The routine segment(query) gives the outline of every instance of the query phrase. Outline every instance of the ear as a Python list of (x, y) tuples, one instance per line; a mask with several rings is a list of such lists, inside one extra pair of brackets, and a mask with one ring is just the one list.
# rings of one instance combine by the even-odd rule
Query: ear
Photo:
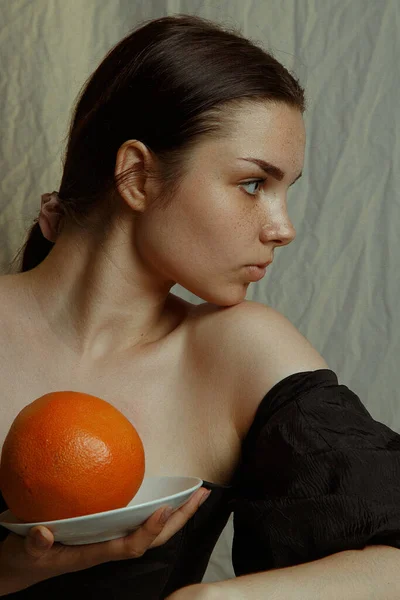
[(119, 149), (117, 153), (115, 169), (115, 178), (125, 171), (134, 169), (135, 173), (127, 179), (127, 184), (123, 181), (117, 185), (118, 192), (129, 207), (136, 212), (144, 212), (151, 199), (149, 196), (150, 191), (150, 184), (148, 175), (148, 171), (152, 171), (155, 168), (153, 155), (143, 143), (137, 140), (126, 140)]

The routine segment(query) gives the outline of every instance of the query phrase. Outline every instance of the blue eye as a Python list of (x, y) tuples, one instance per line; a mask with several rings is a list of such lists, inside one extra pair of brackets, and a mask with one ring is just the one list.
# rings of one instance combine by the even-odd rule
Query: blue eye
[[(242, 183), (241, 186), (260, 186), (260, 184), (262, 184), (267, 180), (265, 179), (257, 179), (255, 180), (254, 180)], [(255, 192), (247, 191), (245, 192), (249, 194), (249, 195), (256, 196), (260, 190), (260, 187), (253, 191)]]

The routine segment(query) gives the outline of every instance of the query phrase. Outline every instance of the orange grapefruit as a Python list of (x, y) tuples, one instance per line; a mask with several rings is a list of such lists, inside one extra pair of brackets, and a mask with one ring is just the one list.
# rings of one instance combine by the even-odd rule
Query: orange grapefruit
[(57, 391), (42, 396), (23, 408), (15, 418), (3, 444), (0, 465), (0, 489), (9, 509), (16, 517), (25, 522), (49, 521), (86, 515), (125, 507), (135, 495), (143, 482), (145, 467), (145, 456), (142, 441), (135, 427), (114, 405), (98, 397), (76, 391)]

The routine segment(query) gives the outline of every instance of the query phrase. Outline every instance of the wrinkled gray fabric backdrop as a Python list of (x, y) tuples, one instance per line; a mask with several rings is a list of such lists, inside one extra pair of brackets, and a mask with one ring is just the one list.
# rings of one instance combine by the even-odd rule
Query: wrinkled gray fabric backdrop
[[(297, 231), (296, 241), (277, 252), (273, 267), (262, 281), (250, 286), (247, 298), (273, 306), (287, 316), (317, 348), (340, 379), (360, 396), (374, 417), (399, 431), (400, 345), (400, 261), (399, 240), (400, 218), (399, 176), (400, 144), (398, 111), (400, 106), (400, 0), (169, 0), (0, 0), (0, 101), (1, 117), (0, 271), (5, 272), (40, 206), (40, 194), (59, 188), (61, 157), (73, 103), (81, 86), (113, 44), (144, 20), (181, 12), (198, 15), (241, 28), (245, 34), (273, 52), (284, 65), (295, 72), (307, 90), (308, 110), (305, 116), (308, 135), (304, 175), (289, 194), (289, 211)], [(230, 560), (232, 525), (231, 520), (214, 551), (205, 580), (225, 579), (233, 575)], [(176, 285), (174, 292), (198, 304), (203, 301)]]

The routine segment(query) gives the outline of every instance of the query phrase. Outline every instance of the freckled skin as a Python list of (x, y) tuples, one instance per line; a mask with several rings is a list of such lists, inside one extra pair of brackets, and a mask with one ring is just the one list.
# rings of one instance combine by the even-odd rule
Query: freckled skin
[[(275, 247), (290, 243), (296, 234), (287, 212), (286, 197), (288, 188), (302, 169), (304, 156), (305, 134), (303, 119), (299, 111), (283, 104), (275, 105), (253, 104), (236, 112), (235, 126), (229, 139), (204, 140), (192, 153), (189, 172), (180, 191), (166, 211), (153, 207), (141, 216), (136, 243), (138, 250), (156, 269), (206, 301), (220, 305), (233, 305), (244, 300), (249, 283), (244, 265), (266, 262), (272, 258)], [(247, 194), (239, 184), (246, 180), (265, 177), (265, 173), (254, 164), (237, 159), (250, 156), (260, 158), (279, 166), (286, 176), (281, 182), (269, 177), (258, 197)]]

